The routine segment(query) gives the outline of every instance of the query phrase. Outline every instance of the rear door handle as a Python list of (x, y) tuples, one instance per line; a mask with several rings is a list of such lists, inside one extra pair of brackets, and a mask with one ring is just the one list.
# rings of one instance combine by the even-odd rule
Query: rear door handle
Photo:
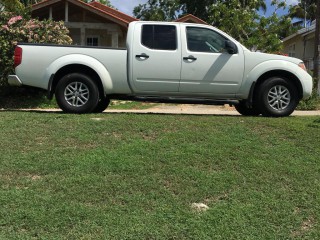
[(183, 60), (190, 61), (195, 61), (198, 59), (191, 55), (187, 57), (183, 57)]
[(134, 57), (139, 58), (143, 60), (147, 59), (150, 57), (146, 54), (142, 53), (143, 54), (137, 55)]

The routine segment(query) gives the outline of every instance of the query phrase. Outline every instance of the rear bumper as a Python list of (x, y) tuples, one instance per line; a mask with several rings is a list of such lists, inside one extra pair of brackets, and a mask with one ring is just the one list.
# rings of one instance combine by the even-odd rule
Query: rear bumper
[(17, 75), (9, 75), (8, 77), (8, 81), (9, 85), (14, 86), (21, 86), (23, 85), (21, 81)]

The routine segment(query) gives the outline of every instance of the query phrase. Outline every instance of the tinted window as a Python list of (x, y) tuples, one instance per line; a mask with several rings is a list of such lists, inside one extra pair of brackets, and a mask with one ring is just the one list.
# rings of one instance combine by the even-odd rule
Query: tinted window
[(177, 39), (176, 28), (175, 26), (161, 25), (143, 25), (142, 30), (142, 40), (141, 40), (143, 45), (151, 49), (162, 50), (176, 50), (177, 48)]
[(199, 52), (207, 52), (220, 53), (225, 51), (225, 42), (226, 38), (216, 32), (212, 30), (203, 28), (187, 27), (187, 40), (188, 48), (190, 51)]

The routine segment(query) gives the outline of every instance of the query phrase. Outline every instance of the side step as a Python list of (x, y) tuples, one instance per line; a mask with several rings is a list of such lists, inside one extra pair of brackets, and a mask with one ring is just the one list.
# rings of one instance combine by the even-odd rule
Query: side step
[(160, 97), (138, 96), (140, 97), (134, 97), (130, 100), (136, 101), (151, 102), (162, 103), (166, 103), (185, 104), (195, 104), (214, 105), (222, 105), (227, 104), (234, 105), (239, 104), (239, 101), (237, 100), (230, 100), (226, 99), (220, 100), (212, 99), (208, 99), (184, 98), (176, 98), (170, 97), (166, 98)]

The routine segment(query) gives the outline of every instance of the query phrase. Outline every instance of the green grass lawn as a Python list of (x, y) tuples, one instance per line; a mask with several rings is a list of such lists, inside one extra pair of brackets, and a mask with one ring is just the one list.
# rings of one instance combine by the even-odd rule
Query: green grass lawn
[[(72, 115), (57, 113), (49, 113), (1, 111), (0, 119), (0, 239), (282, 239), (320, 239), (320, 117), (256, 118), (243, 117), (137, 114), (102, 114)], [(200, 212), (193, 209), (191, 203), (204, 203), (210, 208), (206, 211)]]

